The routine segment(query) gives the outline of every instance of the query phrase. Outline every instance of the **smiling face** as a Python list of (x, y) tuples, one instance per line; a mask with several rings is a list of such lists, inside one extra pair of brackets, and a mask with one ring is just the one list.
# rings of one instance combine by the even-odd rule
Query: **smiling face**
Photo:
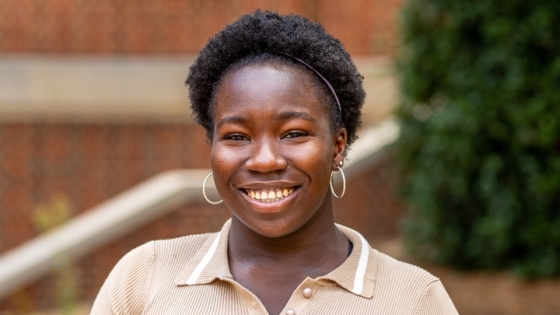
[(296, 67), (276, 62), (265, 62), (241, 67), (228, 73), (222, 80), (216, 95), (213, 114), (214, 122), (214, 136), (212, 140), (211, 164), (217, 189), (236, 220), (251, 230), (265, 237), (280, 237), (293, 233), (321, 216), (332, 216), (331, 197), (329, 191), (330, 173), (343, 158), (347, 132), (343, 129), (334, 132), (330, 129), (328, 104), (324, 104), (311, 74)]

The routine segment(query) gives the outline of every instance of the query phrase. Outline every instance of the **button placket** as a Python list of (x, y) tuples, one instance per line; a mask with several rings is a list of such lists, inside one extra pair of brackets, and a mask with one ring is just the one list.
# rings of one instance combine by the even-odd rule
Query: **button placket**
[(256, 315), (261, 315), (268, 314), (256, 296), (251, 292), (236, 282), (233, 278), (229, 277), (225, 277), (223, 280), (232, 284), (235, 290), (238, 295), (244, 302), (248, 309), (249, 314)]
[(289, 315), (302, 314), (306, 312), (304, 311), (309, 305), (312, 301), (313, 295), (316, 294), (317, 290), (320, 286), (316, 281), (310, 278), (308, 278), (300, 284), (298, 288), (293, 294), (287, 304), (285, 310), (283, 314)]
[(309, 287), (307, 287), (303, 289), (302, 292), (303, 297), (307, 298), (307, 299), (311, 298), (313, 294), (313, 290)]

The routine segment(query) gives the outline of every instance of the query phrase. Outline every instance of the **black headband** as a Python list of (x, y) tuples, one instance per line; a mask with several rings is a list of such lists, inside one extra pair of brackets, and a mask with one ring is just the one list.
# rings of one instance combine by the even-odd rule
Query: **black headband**
[(341, 105), (336, 93), (333, 87), (328, 80), (315, 69), (307, 63), (300, 59), (286, 53), (275, 51), (275, 52), (286, 56), (296, 60), (297, 61), (304, 65), (318, 75), (326, 84), (327, 85), (334, 96), (337, 104), (341, 113), (342, 113)]

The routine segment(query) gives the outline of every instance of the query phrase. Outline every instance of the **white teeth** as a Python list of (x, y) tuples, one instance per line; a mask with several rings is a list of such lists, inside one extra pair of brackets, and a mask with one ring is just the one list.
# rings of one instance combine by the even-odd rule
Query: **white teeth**
[(247, 194), (253, 199), (260, 201), (264, 203), (269, 203), (278, 201), (292, 194), (294, 190), (293, 188), (281, 188), (283, 189), (267, 190), (254, 190), (246, 189)]

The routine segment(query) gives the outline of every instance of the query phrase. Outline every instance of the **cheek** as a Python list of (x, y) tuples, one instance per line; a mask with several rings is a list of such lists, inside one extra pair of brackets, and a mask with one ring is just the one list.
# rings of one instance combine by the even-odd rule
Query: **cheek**
[(214, 171), (221, 171), (224, 167), (224, 166), (229, 164), (232, 163), (231, 159), (228, 155), (224, 154), (224, 150), (216, 148), (212, 148), (210, 159), (211, 166)]
[(234, 148), (230, 148), (218, 145), (214, 145), (212, 148), (210, 160), (212, 171), (222, 174), (228, 174), (233, 172), (239, 168), (243, 163), (245, 152), (241, 150)]
[(211, 168), (213, 173), (214, 182), (218, 191), (220, 195), (224, 196), (227, 192), (228, 183), (229, 183), (233, 175), (233, 171), (237, 169), (233, 160), (228, 154), (225, 154), (223, 149), (218, 148), (214, 145), (212, 148), (210, 159)]
[(310, 142), (310, 143), (291, 148), (291, 146), (285, 150), (288, 154), (287, 155), (289, 160), (297, 164), (301, 167), (312, 172), (322, 172), (323, 168), (330, 171), (331, 157), (332, 148), (331, 148), (323, 143), (315, 142)]

